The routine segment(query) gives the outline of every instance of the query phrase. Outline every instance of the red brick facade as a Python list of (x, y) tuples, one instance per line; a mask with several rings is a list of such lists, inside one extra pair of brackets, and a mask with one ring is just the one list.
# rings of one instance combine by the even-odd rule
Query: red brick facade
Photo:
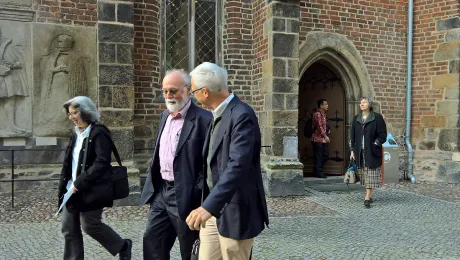
[(72, 0), (68, 1), (48, 0), (35, 0), (33, 6), (33, 10), (37, 11), (36, 16), (37, 22), (65, 24), (69, 25), (90, 26), (95, 26), (98, 20), (97, 13), (97, 0)]
[(253, 35), (254, 39), (254, 52), (255, 54), (252, 71), (254, 79), (253, 84), (254, 90), (252, 99), (254, 108), (257, 111), (262, 111), (264, 103), (264, 98), (260, 91), (260, 86), (262, 83), (262, 62), (268, 59), (268, 36), (264, 34), (264, 23), (267, 19), (267, 13), (268, 11), (264, 0), (258, 0), (253, 2), (253, 9), (254, 17), (253, 21), (254, 25), (254, 31)]
[(161, 27), (160, 29), (161, 6), (161, 1), (157, 0), (145, 0), (143, 1), (135, 1), (134, 6), (134, 59), (135, 73), (134, 77), (135, 93), (135, 148), (147, 148), (153, 146), (151, 140), (157, 125), (155, 120), (158, 120), (160, 114), (165, 108), (164, 104), (155, 101), (162, 95), (159, 91), (161, 82), (160, 75), (161, 68), (160, 65), (160, 39)]
[(406, 56), (406, 48), (407, 14), (404, 8), (396, 1), (361, 1), (353, 3), (346, 1), (329, 1), (315, 0), (315, 1), (301, 1), (301, 19), (300, 42), (304, 41), (308, 33), (313, 30), (341, 34), (346, 36), (358, 50), (368, 70), (375, 94), (375, 98), (381, 105), (382, 112), (385, 116), (386, 120), (396, 128), (403, 129), (405, 114), (405, 98)]
[(233, 0), (235, 1), (224, 1), (224, 21), (222, 21), (223, 27), (223, 62), (229, 74), (229, 86), (231, 90), (238, 94), (244, 102), (252, 103), (252, 83), (253, 78), (251, 74), (251, 70), (253, 55), (253, 28), (252, 21), (253, 16), (251, 4), (246, 1)]

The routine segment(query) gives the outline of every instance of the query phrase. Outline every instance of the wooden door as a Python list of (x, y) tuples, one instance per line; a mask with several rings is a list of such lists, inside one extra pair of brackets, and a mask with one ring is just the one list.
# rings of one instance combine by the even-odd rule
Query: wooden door
[(343, 86), (340, 79), (326, 66), (317, 62), (310, 66), (301, 78), (299, 85), (299, 115), (298, 128), (299, 152), (300, 160), (304, 165), (304, 177), (313, 177), (313, 159), (312, 146), (309, 138), (304, 136), (305, 125), (308, 119), (310, 119), (317, 108), (317, 100), (322, 99), (327, 99), (329, 106), (327, 116), (327, 123), (330, 129), (329, 160), (324, 166), (323, 170), (326, 175), (343, 175), (345, 166), (345, 147), (346, 143), (345, 132), (345, 99)]

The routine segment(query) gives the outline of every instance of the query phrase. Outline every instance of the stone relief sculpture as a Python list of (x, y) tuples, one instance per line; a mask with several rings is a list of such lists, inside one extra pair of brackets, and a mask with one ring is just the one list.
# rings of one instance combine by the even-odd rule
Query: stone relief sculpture
[(69, 126), (62, 107), (63, 102), (75, 96), (87, 94), (87, 83), (85, 70), (81, 56), (74, 50), (75, 38), (66, 34), (61, 34), (55, 38), (51, 44), (51, 52), (40, 61), (40, 72), (41, 76), (40, 87), (40, 97), (38, 101), (38, 124), (34, 130), (37, 135), (46, 136), (62, 136), (68, 133)]
[(20, 119), (16, 117), (16, 111), (21, 110), (19, 100), (23, 99), (29, 95), (29, 89), (27, 79), (25, 72), (24, 59), (24, 51), (23, 46), (14, 44), (11, 39), (3, 36), (0, 30), (0, 109), (5, 112), (0, 113), (2, 123), (0, 125), (0, 137), (30, 136), (31, 130), (18, 127), (16, 122)]

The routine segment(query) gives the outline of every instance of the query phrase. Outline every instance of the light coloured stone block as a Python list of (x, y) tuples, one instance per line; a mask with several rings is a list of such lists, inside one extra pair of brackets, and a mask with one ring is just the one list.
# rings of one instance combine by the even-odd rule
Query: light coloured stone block
[(44, 146), (57, 145), (57, 138), (55, 137), (37, 137), (36, 140), (36, 146)]
[(459, 76), (460, 74), (448, 74), (446, 75), (442, 75), (434, 76), (432, 79), (432, 87), (433, 89), (452, 88), (458, 88), (459, 86)]
[(452, 156), (452, 161), (456, 162), (460, 162), (460, 153), (453, 153)]
[(283, 144), (284, 148), (283, 152), (283, 156), (297, 158), (298, 156), (298, 137), (296, 136), (285, 136), (283, 139)]
[(25, 146), (26, 144), (26, 139), (24, 138), (4, 138), (3, 141), (3, 146)]

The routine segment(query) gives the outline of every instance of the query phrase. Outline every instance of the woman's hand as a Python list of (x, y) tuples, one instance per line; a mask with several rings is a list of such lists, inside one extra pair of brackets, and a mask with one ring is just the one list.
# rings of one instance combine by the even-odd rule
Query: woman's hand
[(353, 151), (351, 151), (350, 160), (355, 160), (355, 156)]

